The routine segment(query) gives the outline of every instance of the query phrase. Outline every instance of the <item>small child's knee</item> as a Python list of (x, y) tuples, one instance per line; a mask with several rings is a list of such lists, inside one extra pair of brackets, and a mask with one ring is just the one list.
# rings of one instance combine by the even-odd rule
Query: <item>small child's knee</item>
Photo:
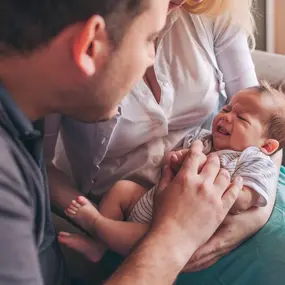
[(145, 193), (145, 188), (134, 182), (126, 180), (120, 180), (113, 185), (110, 190), (109, 190), (107, 195), (113, 197), (119, 197), (124, 200), (124, 197), (127, 197), (129, 200), (129, 197), (134, 197), (132, 198), (138, 197)]
[(125, 193), (126, 191), (130, 191), (138, 186), (137, 185), (137, 184), (131, 181), (125, 180), (120, 180), (115, 183), (110, 190), (111, 191), (116, 193), (121, 192)]

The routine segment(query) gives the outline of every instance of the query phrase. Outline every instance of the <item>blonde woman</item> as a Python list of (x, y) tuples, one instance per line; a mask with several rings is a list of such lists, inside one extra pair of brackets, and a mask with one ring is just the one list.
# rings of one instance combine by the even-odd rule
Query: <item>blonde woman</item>
[[(52, 202), (59, 208), (64, 209), (70, 202), (70, 187), (61, 187), (66, 179), (60, 169), (70, 175), (77, 188), (71, 191), (79, 191), (95, 202), (99, 200), (113, 184), (122, 179), (134, 181), (149, 189), (158, 181), (160, 173), (160, 163), (165, 153), (181, 146), (184, 136), (190, 133), (196, 135), (202, 127), (210, 127), (212, 116), (236, 91), (258, 84), (248, 42), (254, 47), (253, 31), (254, 27), (251, 15), (253, 0), (213, 0), (191, 1), (171, 0), (168, 19), (164, 29), (155, 41), (156, 60), (154, 66), (147, 71), (143, 80), (135, 86), (128, 96), (122, 101), (118, 116), (110, 121), (92, 125), (86, 125), (67, 118), (61, 118), (61, 134), (62, 142), (58, 143), (57, 154), (54, 161), (56, 168), (50, 174), (51, 196)], [(274, 204), (270, 204), (266, 208), (248, 211), (236, 216), (228, 216), (224, 223), (207, 244), (200, 248), (189, 262), (185, 270), (189, 272), (201, 270), (214, 264), (255, 233), (267, 222)], [(263, 284), (260, 275), (252, 274), (250, 265), (254, 264), (258, 268), (262, 268), (263, 259), (248, 241), (237, 250), (202, 274), (187, 274), (177, 281), (182, 283), (185, 277), (190, 284), (203, 284), (208, 281), (212, 284), (244, 284), (250, 274), (251, 284)], [(75, 235), (62, 237), (61, 242), (75, 249), (82, 238)], [(279, 255), (269, 256), (272, 260), (276, 259), (276, 267), (280, 265)], [(246, 265), (241, 269), (236, 266), (230, 266), (236, 262)], [(254, 240), (264, 240), (261, 232)], [(277, 157), (277, 165), (280, 166), (281, 159)], [(267, 282), (272, 276), (267, 275)], [(267, 242), (263, 248), (267, 248)]]

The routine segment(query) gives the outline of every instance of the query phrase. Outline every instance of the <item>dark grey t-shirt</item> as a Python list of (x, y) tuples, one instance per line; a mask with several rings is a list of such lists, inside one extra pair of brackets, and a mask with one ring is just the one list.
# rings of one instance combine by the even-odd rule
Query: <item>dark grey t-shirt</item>
[(12, 100), (4, 89), (0, 85), (0, 254), (0, 284), (11, 285), (60, 285), (65, 284), (63, 261), (56, 239), (55, 231), (52, 223), (48, 190), (44, 164), (42, 157), (42, 135), (23, 114)]

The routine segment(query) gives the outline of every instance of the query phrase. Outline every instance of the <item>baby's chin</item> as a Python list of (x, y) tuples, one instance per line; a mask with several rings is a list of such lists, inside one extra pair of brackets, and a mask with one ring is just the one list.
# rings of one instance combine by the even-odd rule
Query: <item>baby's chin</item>
[(213, 150), (215, 151), (226, 150), (230, 150), (232, 149), (230, 145), (226, 142), (219, 139), (217, 139), (213, 138)]

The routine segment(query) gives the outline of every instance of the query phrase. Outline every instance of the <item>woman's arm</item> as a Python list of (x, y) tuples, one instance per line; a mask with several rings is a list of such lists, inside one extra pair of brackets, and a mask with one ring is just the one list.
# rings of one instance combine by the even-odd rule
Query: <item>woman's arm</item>
[(232, 25), (228, 25), (228, 18), (223, 16), (216, 18), (214, 25), (213, 31), (214, 35), (214, 50), (218, 65), (223, 75), (226, 88), (226, 92), (229, 99), (231, 97), (239, 90), (253, 86), (258, 84), (255, 69), (245, 33), (241, 31), (236, 27)]
[(246, 211), (257, 204), (260, 197), (260, 196), (261, 195), (251, 188), (244, 186), (238, 198), (233, 206), (229, 212), (231, 214), (235, 215), (240, 214), (245, 211)]
[[(276, 193), (274, 191), (274, 196), (269, 199), (267, 206), (260, 208), (253, 208), (245, 212), (238, 215), (228, 215), (218, 230), (207, 243), (196, 251), (184, 269), (185, 272), (199, 271), (208, 267), (216, 263), (219, 259), (227, 254), (262, 228), (268, 220), (272, 212), (275, 201)], [(279, 170), (282, 160), (282, 151), (278, 151), (272, 158)]]

